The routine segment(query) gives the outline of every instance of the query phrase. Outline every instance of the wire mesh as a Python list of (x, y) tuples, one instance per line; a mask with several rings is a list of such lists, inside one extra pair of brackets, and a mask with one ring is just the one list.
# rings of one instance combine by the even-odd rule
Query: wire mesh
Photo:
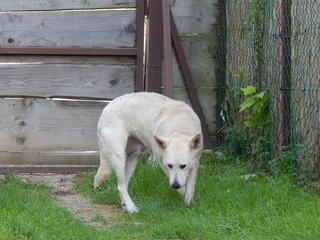
[(224, 84), (220, 90), (225, 99), (221, 102), (226, 113), (226, 117), (230, 124), (240, 124), (243, 117), (234, 106), (238, 106), (242, 101), (238, 87), (255, 86), (259, 91), (266, 90), (270, 93), (273, 137), (273, 149), (275, 156), (283, 146), (296, 146), (300, 149), (297, 158), (302, 165), (308, 164), (320, 173), (320, 10), (320, 0), (225, 0), (226, 20), (225, 66)]

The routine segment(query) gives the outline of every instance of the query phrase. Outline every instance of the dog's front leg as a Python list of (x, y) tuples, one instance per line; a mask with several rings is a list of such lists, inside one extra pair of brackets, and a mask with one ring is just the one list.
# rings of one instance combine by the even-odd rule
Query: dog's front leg
[(196, 182), (197, 174), (199, 166), (199, 163), (197, 163), (190, 171), (187, 181), (185, 192), (184, 199), (187, 204), (191, 204), (191, 203), (193, 199), (195, 186)]

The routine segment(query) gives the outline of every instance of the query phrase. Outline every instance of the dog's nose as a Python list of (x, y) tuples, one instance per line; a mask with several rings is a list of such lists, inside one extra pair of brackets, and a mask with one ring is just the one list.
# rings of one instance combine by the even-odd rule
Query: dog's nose
[(180, 187), (180, 186), (179, 182), (175, 180), (171, 186), (176, 189), (179, 189)]

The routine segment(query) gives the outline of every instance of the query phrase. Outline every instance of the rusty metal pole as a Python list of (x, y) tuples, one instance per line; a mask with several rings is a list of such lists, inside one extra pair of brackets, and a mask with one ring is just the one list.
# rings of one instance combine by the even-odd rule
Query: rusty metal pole
[(223, 107), (225, 99), (226, 79), (226, 53), (227, 31), (226, 0), (218, 0), (219, 14), (220, 30), (218, 34), (219, 42), (219, 63), (217, 83), (217, 89), (218, 87), (217, 96), (216, 121), (217, 121), (216, 134), (216, 139), (215, 143), (222, 144), (223, 140), (223, 136), (222, 131), (224, 125), (224, 121), (222, 118), (221, 113), (223, 113)]
[(163, 26), (162, 30), (163, 34), (163, 59), (164, 77), (165, 93), (167, 97), (173, 98), (174, 92), (173, 80), (172, 67), (172, 45), (171, 36), (170, 15), (170, 0), (162, 0), (162, 10)]
[(144, 91), (144, 32), (145, 4), (145, 0), (137, 0), (136, 21), (136, 41), (137, 55), (136, 60), (135, 81), (135, 92), (139, 92)]
[(161, 69), (162, 59), (162, 10), (161, 12), (162, 5), (160, 0), (149, 0), (149, 20), (148, 31), (147, 54), (147, 74), (146, 89), (148, 92), (152, 92), (161, 93), (161, 77), (162, 73)]

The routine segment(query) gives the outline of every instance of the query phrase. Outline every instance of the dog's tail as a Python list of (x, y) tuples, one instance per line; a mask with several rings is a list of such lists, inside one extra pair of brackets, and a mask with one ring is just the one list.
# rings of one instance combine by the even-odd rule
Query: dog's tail
[(94, 179), (94, 189), (98, 188), (102, 183), (105, 179), (106, 180), (111, 173), (112, 171), (112, 169), (109, 163), (101, 160), (100, 163), (100, 167), (99, 167), (96, 175)]

